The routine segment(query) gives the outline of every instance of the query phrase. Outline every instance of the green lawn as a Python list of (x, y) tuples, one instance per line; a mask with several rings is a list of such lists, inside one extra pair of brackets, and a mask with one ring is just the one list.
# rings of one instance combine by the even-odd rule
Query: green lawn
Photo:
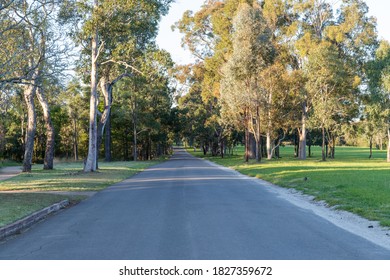
[(58, 195), (39, 193), (15, 193), (11, 194), (0, 194), (0, 227), (11, 223), (39, 210), (61, 201), (67, 199), (73, 204), (78, 202), (86, 197), (81, 196), (70, 196)]
[(0, 170), (3, 167), (13, 166), (17, 166), (21, 164), (20, 163), (16, 163), (18, 162), (2, 159), (0, 159)]
[(82, 172), (83, 164), (81, 163), (64, 163), (56, 164), (54, 170), (43, 170), (41, 165), (34, 165), (32, 173), (21, 174), (18, 176), (5, 181), (0, 182), (0, 191), (12, 190), (45, 191), (98, 191), (110, 185), (123, 180), (139, 172), (147, 167), (157, 163), (157, 161), (150, 161), (146, 162), (121, 162), (99, 163), (99, 168), (98, 172), (86, 173)]
[[(390, 226), (390, 163), (386, 163), (386, 151), (374, 150), (373, 159), (368, 159), (369, 148), (345, 147), (336, 147), (336, 159), (320, 162), (321, 154), (320, 147), (312, 147), (314, 156), (304, 161), (293, 158), (293, 147), (281, 147), (281, 159), (269, 161), (265, 159), (260, 163), (252, 162), (245, 164), (243, 158), (243, 148), (238, 149), (237, 155), (225, 157), (224, 159), (208, 157), (206, 158), (222, 165), (230, 167), (244, 174), (262, 179), (287, 188), (293, 188), (301, 191), (306, 194), (315, 196), (317, 200), (324, 200), (331, 206), (358, 214), (366, 218), (379, 221), (384, 226)], [(203, 157), (201, 153), (188, 150), (193, 154)]]
[[(39, 192), (52, 191), (64, 191), (68, 192), (77, 191), (99, 191), (114, 183), (119, 182), (135, 174), (152, 165), (158, 163), (158, 161), (150, 161), (146, 162), (123, 162), (99, 163), (99, 171), (92, 173), (82, 173), (82, 163), (64, 163), (56, 164), (54, 170), (43, 170), (41, 165), (35, 165), (31, 174), (21, 174), (13, 178), (0, 182), (0, 191), (35, 191)], [(21, 192), (13, 193), (0, 193), (0, 227), (22, 218), (36, 211), (63, 200), (69, 198), (73, 204), (86, 197), (74, 195), (63, 195), (39, 193), (31, 193)]]

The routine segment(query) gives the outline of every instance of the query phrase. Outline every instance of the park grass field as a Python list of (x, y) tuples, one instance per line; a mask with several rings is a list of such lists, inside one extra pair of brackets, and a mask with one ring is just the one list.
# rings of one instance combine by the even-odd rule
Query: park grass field
[(157, 161), (143, 161), (139, 162), (112, 162), (108, 163), (104, 162), (100, 163), (98, 172), (86, 173), (82, 172), (83, 164), (79, 162), (73, 163), (62, 163), (56, 164), (54, 170), (43, 170), (41, 165), (37, 165), (33, 166), (32, 173), (23, 173), (15, 177), (5, 181), (0, 182), (0, 191), (87, 191), (98, 191), (110, 185), (123, 180), (141, 171), (149, 166), (156, 164)]
[(10, 160), (8, 160), (0, 159), (0, 169), (4, 167), (12, 166), (16, 166), (20, 165), (20, 164), (14, 161)]
[(206, 158), (217, 163), (234, 169), (244, 174), (262, 179), (283, 187), (296, 189), (306, 194), (314, 196), (316, 200), (324, 201), (330, 206), (340, 209), (349, 211), (371, 220), (379, 221), (382, 226), (390, 227), (390, 163), (386, 163), (386, 151), (373, 150), (373, 159), (368, 159), (369, 153), (369, 148), (347, 147), (336, 147), (335, 159), (329, 159), (325, 162), (321, 161), (321, 147), (312, 147), (313, 156), (304, 161), (294, 158), (293, 147), (287, 146), (280, 149), (282, 159), (264, 160), (260, 163), (251, 160), (248, 164), (244, 162), (244, 151), (242, 147), (238, 148), (234, 155), (223, 158), (217, 157), (205, 156), (199, 151), (194, 153), (193, 149), (187, 150), (197, 156)]
[[(56, 164), (54, 170), (43, 170), (41, 165), (34, 165), (32, 173), (26, 174), (21, 174), (0, 183), (0, 222), (0, 227), (13, 222), (50, 205), (61, 201), (68, 198), (73, 203), (77, 203), (87, 196), (74, 195), (70, 192), (90, 191), (99, 191), (113, 184), (121, 181), (139, 172), (152, 165), (158, 163), (158, 161), (149, 161), (147, 162), (123, 162), (99, 163), (99, 171), (92, 173), (85, 173), (81, 171), (83, 166), (83, 163), (62, 163)], [(55, 191), (69, 192), (66, 196), (53, 193), (41, 193)]]
[(12, 193), (6, 194), (0, 193), (0, 227), (4, 226), (27, 216), (35, 212), (51, 205), (67, 199), (73, 204), (77, 203), (86, 197), (80, 196), (60, 195), (41, 193)]

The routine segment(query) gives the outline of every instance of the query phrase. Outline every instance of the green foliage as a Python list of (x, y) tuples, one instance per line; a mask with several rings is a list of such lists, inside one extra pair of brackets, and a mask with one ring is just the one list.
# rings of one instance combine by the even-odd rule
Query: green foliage
[(114, 157), (128, 160), (134, 147), (134, 129), (136, 130), (138, 141), (137, 146), (141, 153), (140, 156), (145, 159), (157, 157), (168, 152), (169, 144), (171, 140), (168, 135), (170, 131), (170, 115), (173, 99), (172, 97), (173, 93), (169, 86), (169, 75), (172, 65), (170, 55), (165, 52), (150, 47), (146, 52), (144, 56), (139, 58), (137, 62), (138, 69), (146, 75), (140, 76), (134, 76), (121, 80), (114, 89), (114, 94), (115, 102), (112, 109), (112, 125), (114, 142), (114, 146), (121, 145), (120, 149), (114, 149)]
[(349, 112), (342, 107), (352, 104), (352, 93), (354, 89), (353, 77), (350, 73), (348, 67), (342, 59), (340, 59), (339, 54), (336, 48), (328, 43), (321, 43), (316, 48), (312, 48), (308, 57), (308, 63), (306, 67), (307, 75), (308, 80), (306, 86), (313, 99), (312, 115), (313, 127), (315, 127), (315, 122), (319, 121), (319, 127), (324, 127), (329, 128), (336, 124), (334, 123), (340, 120), (335, 117), (341, 117)]
[(363, 96), (362, 101), (364, 108), (362, 115), (361, 127), (363, 135), (372, 141), (374, 140), (377, 144), (382, 142), (388, 132), (390, 123), (390, 111), (389, 96), (390, 90), (388, 77), (390, 76), (390, 44), (386, 41), (381, 41), (377, 50), (375, 59), (371, 61), (367, 64), (365, 69), (368, 79), (368, 89), (370, 93)]

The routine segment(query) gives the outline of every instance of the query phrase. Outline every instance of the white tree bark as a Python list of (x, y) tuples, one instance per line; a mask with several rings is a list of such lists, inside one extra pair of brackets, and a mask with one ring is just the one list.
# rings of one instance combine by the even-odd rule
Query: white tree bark
[(306, 160), (307, 156), (306, 157), (306, 152), (307, 134), (307, 130), (306, 126), (307, 118), (307, 108), (306, 101), (305, 101), (302, 106), (303, 111), (302, 114), (302, 119), (301, 128), (299, 132), (299, 145), (298, 158), (302, 160)]
[(46, 145), (44, 163), (44, 169), (53, 169), (54, 163), (54, 158), (55, 138), (55, 134), (54, 127), (51, 120), (50, 110), (48, 102), (46, 98), (42, 89), (43, 88), (38, 88), (36, 92), (39, 101), (43, 111), (44, 120), (46, 129)]
[(24, 89), (24, 98), (26, 103), (27, 109), (27, 113), (28, 117), (26, 134), (25, 145), (25, 149), (23, 165), (23, 172), (31, 172), (32, 166), (33, 151), (34, 145), (34, 141), (36, 130), (36, 116), (34, 100), (36, 89), (35, 85), (31, 84), (27, 84)]
[[(97, 108), (98, 98), (97, 94), (98, 80), (98, 65), (97, 61), (99, 53), (98, 52), (98, 32), (99, 31), (95, 30), (92, 39), (91, 48), (92, 46), (92, 50), (91, 79), (91, 89), (90, 104), (89, 127), (89, 140), (88, 155), (86, 161), (85, 160), (84, 172), (93, 172), (97, 170), (97, 152), (98, 154), (97, 145)], [(95, 1), (95, 6), (98, 5), (96, 0)]]

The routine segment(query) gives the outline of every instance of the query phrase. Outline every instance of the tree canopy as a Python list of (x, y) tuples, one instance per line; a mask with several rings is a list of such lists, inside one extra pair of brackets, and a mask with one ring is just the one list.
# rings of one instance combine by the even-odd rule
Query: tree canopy
[[(310, 145), (322, 145), (322, 160), (336, 156), (335, 148), (337, 144), (356, 144), (359, 140), (371, 146), (387, 147), (390, 161), (390, 120), (389, 116), (390, 68), (390, 42), (377, 40), (376, 19), (369, 16), (369, 8), (363, 0), (343, 0), (337, 3), (325, 0), (206, 0), (199, 11), (187, 11), (173, 27), (183, 34), (182, 45), (190, 50), (196, 60), (191, 65), (174, 65), (169, 53), (157, 47), (156, 40), (160, 19), (166, 15), (173, 0), (128, 1), (96, 0), (29, 0), (17, 1), (7, 0), (0, 3), (0, 156), (24, 162), (24, 171), (29, 172), (34, 162), (42, 162), (47, 169), (53, 169), (54, 157), (78, 160), (84, 159), (84, 172), (97, 171), (99, 158), (132, 160), (151, 159), (168, 153), (173, 143), (187, 143), (213, 155), (225, 156), (241, 143), (246, 147), (245, 160), (280, 157), (279, 146), (285, 143), (295, 145), (295, 157), (305, 160), (310, 153)], [(34, 105), (40, 103), (40, 110)]]

